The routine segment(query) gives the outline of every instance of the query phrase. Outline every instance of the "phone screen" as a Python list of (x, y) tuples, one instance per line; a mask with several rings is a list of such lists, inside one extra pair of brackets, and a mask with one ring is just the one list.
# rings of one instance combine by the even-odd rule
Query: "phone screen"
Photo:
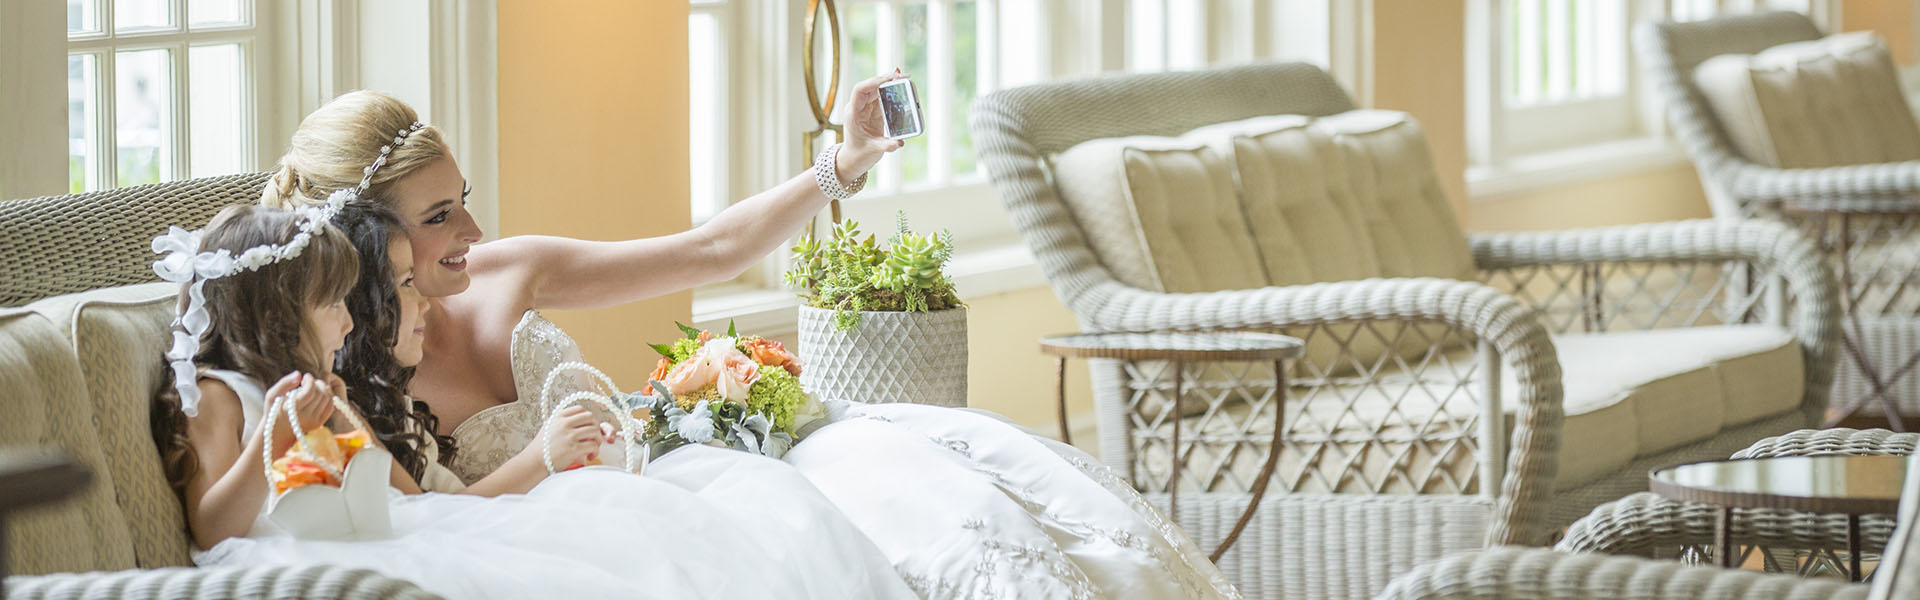
[(918, 104), (910, 80), (900, 79), (881, 86), (878, 91), (885, 121), (886, 137), (890, 139), (902, 139), (917, 136), (922, 133), (921, 117)]

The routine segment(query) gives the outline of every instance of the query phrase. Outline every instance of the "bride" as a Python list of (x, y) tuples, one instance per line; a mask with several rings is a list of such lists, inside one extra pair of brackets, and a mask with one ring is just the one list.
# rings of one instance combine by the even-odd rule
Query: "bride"
[[(547, 475), (537, 452), (527, 452), (540, 426), (534, 401), (548, 372), (562, 362), (583, 359), (573, 339), (538, 312), (543, 309), (592, 309), (633, 302), (732, 278), (778, 247), (828, 203), (860, 188), (870, 168), (905, 142), (883, 138), (877, 86), (905, 75), (897, 71), (861, 81), (854, 89), (846, 141), (820, 154), (813, 168), (726, 209), (697, 228), (666, 236), (606, 243), (536, 235), (487, 242), (464, 205), (469, 188), (438, 127), (415, 127), (417, 112), (391, 96), (361, 90), (338, 97), (303, 120), (262, 197), (263, 204), (284, 207), (318, 204), (334, 191), (358, 184), (389, 138), (400, 135), (363, 197), (386, 205), (404, 221), (413, 261), (414, 285), (428, 300), (423, 353), (408, 392), (428, 406), (454, 450), (442, 459), (462, 481), (495, 493), (529, 491)], [(899, 575), (923, 598), (1023, 597), (1234, 597), (1238, 595), (1198, 548), (1108, 469), (1074, 448), (1028, 435), (990, 413), (912, 405), (856, 405), (847, 419), (817, 431), (787, 455), (787, 461), (879, 547)]]

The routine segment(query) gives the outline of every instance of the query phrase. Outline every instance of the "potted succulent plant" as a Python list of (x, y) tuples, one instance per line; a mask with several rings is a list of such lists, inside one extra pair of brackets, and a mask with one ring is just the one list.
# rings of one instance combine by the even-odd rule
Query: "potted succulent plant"
[(911, 233), (902, 214), (895, 234), (882, 249), (871, 234), (862, 239), (856, 222), (848, 220), (836, 225), (825, 240), (804, 234), (793, 248), (793, 260), (783, 279), (805, 300), (798, 313), (799, 355), (805, 365), (801, 385), (822, 398), (874, 402), (907, 402), (948, 406), (966, 405), (967, 338), (966, 311), (944, 269), (952, 253), (951, 234), (925, 235)]

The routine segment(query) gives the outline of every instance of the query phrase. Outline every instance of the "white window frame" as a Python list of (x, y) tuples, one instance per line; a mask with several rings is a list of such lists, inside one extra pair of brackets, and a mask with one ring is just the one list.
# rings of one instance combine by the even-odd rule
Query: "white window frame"
[[(1469, 168), (1467, 174), (1468, 194), (1476, 200), (1687, 163), (1686, 155), (1665, 135), (1664, 106), (1646, 84), (1638, 58), (1630, 43), (1632, 27), (1639, 22), (1669, 19), (1667, 15), (1716, 10), (1723, 14), (1760, 10), (1782, 3), (1763, 0), (1621, 0), (1627, 20), (1617, 47), (1625, 51), (1623, 90), (1613, 95), (1513, 105), (1506, 67), (1510, 50), (1503, 44), (1511, 0), (1469, 0), (1467, 82)], [(1810, 14), (1823, 28), (1836, 20), (1840, 0), (1805, 0)]]
[[(757, 2), (749, 0), (690, 0), (691, 10), (722, 14), (728, 69), (722, 125), (728, 171), (722, 186), (731, 202), (793, 177), (807, 166), (812, 156), (800, 149), (799, 134), (814, 127), (805, 99), (797, 47), (804, 24), (805, 2)], [(867, 232), (886, 235), (899, 211), (907, 211), (916, 229), (943, 228), (953, 232), (958, 248), (950, 269), (962, 299), (1046, 285), (1036, 264), (1020, 239), (983, 172), (951, 173), (945, 142), (929, 145), (930, 176), (926, 182), (898, 186), (900, 161), (889, 157), (875, 168), (876, 186), (842, 204), (843, 217), (859, 221)], [(1128, 69), (1128, 0), (977, 0), (981, 55), (976, 98), (1010, 85)], [(1318, 61), (1335, 65), (1332, 70), (1363, 99), (1366, 94), (1360, 66), (1368, 62), (1355, 54), (1356, 14), (1347, 0), (1151, 0), (1195, 6), (1202, 47), (1187, 50), (1202, 55), (1207, 66), (1300, 56), (1301, 30), (1313, 36)], [(796, 296), (779, 285), (787, 254), (779, 250), (737, 280), (696, 289), (692, 317), (700, 327), (724, 326), (731, 319), (742, 327), (774, 336), (792, 333)], [(1015, 27), (1043, 32), (1047, 41), (1034, 56), (1004, 56), (998, 51), (1001, 32)], [(921, 87), (928, 123), (948, 124), (958, 108), (940, 88)], [(914, 73), (915, 78), (945, 78), (940, 53), (952, 49), (929, 31), (929, 74)], [(839, 104), (846, 105), (850, 84), (868, 75), (842, 71)], [(1287, 17), (1298, 5), (1318, 8), (1318, 22)], [(864, 3), (909, 4), (926, 0), (839, 0), (840, 10)], [(944, 17), (951, 0), (931, 0), (929, 20)], [(954, 133), (931, 127), (922, 143), (943, 142)], [(882, 68), (889, 66), (887, 44), (882, 43), (877, 59)], [(853, 38), (843, 22), (842, 43)], [(824, 229), (825, 214), (815, 224)]]
[(241, 113), (237, 115), (242, 145), (241, 153), (257, 169), (273, 163), (265, 149), (272, 146), (262, 134), (261, 107), (276, 105), (273, 88), (265, 78), (263, 65), (274, 57), (270, 36), (274, 32), (276, 1), (256, 0), (241, 3), (242, 25), (189, 28), (188, 0), (171, 0), (173, 29), (114, 31), (114, 0), (90, 0), (96, 2), (99, 31), (66, 35), (65, 56), (92, 54), (101, 83), (95, 89), (93, 125), (98, 134), (92, 151), (98, 153), (97, 167), (86, 174), (86, 192), (119, 188), (117, 163), (116, 88), (113, 77), (119, 52), (162, 49), (169, 51), (170, 109), (169, 169), (159, 174), (159, 182), (182, 180), (192, 173), (189, 139), (191, 135), (190, 48), (197, 46), (232, 43), (241, 46)]

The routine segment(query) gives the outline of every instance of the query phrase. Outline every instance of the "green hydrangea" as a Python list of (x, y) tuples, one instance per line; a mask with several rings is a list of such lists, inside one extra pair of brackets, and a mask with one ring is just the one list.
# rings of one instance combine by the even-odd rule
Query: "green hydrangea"
[(676, 365), (681, 362), (686, 360), (691, 356), (701, 347), (701, 343), (692, 338), (682, 338), (675, 341), (671, 347), (671, 357)]
[(792, 433), (796, 412), (805, 405), (806, 398), (798, 379), (781, 367), (764, 365), (759, 368), (759, 377), (750, 390), (748, 409), (752, 412), (765, 416), (772, 422), (774, 431)]

